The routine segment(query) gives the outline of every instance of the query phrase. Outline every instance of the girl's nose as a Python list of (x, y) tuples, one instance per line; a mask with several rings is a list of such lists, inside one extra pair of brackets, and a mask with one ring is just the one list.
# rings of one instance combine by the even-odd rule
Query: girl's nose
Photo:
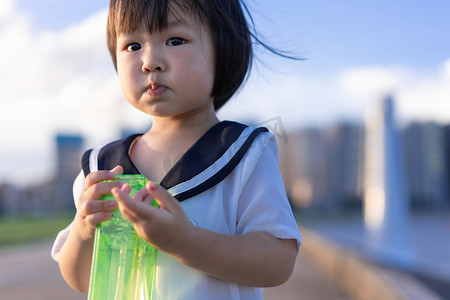
[(143, 56), (142, 66), (142, 70), (144, 73), (155, 72), (163, 72), (166, 70), (165, 63), (164, 64), (162, 57), (161, 59), (161, 55), (157, 55), (154, 51), (148, 51), (144, 57)]
[(142, 70), (144, 73), (155, 72), (162, 72), (166, 69), (163, 66), (163, 64), (151, 63), (144, 63), (142, 66)]

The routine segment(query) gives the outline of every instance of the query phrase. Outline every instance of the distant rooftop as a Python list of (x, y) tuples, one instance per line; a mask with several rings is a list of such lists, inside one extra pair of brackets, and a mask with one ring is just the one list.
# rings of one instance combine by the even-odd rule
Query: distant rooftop
[(55, 138), (57, 145), (61, 146), (63, 145), (67, 146), (69, 145), (73, 146), (77, 146), (81, 145), (84, 141), (84, 139), (81, 135), (71, 134), (57, 134)]

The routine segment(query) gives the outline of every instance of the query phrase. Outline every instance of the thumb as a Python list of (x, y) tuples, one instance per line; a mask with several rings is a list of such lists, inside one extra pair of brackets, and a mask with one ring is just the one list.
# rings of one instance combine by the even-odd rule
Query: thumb
[(123, 167), (119, 165), (118, 165), (111, 170), (109, 171), (116, 174), (117, 175), (122, 175), (123, 173)]

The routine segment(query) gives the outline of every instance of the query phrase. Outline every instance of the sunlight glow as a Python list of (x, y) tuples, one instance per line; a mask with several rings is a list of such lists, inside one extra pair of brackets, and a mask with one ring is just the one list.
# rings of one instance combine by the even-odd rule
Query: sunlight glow
[(382, 224), (384, 220), (385, 204), (386, 199), (385, 198), (385, 193), (383, 189), (379, 187), (375, 186), (370, 186), (366, 191), (364, 199), (365, 203), (365, 208), (364, 206), (365, 211), (364, 215), (365, 221), (368, 226), (372, 228), (378, 228)]

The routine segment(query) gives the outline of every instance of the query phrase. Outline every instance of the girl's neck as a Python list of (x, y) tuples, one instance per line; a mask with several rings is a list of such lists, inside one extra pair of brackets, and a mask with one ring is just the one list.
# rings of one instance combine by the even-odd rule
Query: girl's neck
[(200, 117), (192, 118), (180, 118), (176, 119), (170, 118), (154, 117), (152, 126), (147, 135), (156, 135), (162, 137), (173, 138), (185, 136), (189, 136), (193, 137), (198, 138), (210, 128), (219, 122), (219, 120), (214, 112), (211, 114), (204, 114)]
[(210, 128), (219, 122), (215, 112), (212, 114), (202, 114), (201, 117), (191, 118), (168, 118), (156, 117), (154, 118), (152, 127), (148, 132), (138, 139), (130, 150), (130, 155), (134, 163), (143, 175), (154, 181), (160, 181), (166, 174), (169, 170), (192, 145)]

